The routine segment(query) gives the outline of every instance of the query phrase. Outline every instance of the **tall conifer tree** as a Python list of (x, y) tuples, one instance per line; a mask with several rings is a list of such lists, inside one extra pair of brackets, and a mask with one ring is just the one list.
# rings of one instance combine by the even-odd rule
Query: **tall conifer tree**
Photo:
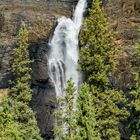
[(39, 128), (37, 127), (37, 123), (34, 114), (32, 110), (29, 106), (29, 101), (31, 100), (32, 94), (29, 82), (30, 78), (31, 67), (30, 66), (31, 62), (29, 57), (28, 46), (28, 33), (25, 27), (25, 23), (22, 23), (20, 29), (18, 38), (17, 42), (17, 46), (14, 50), (13, 54), (12, 69), (13, 74), (15, 78), (12, 83), (13, 85), (11, 89), (11, 94), (3, 103), (3, 107), (1, 111), (0, 112), (0, 119), (3, 123), (3, 124), (0, 128), (4, 133), (2, 134), (4, 135), (0, 135), (0, 139), (5, 140), (14, 140), (12, 139), (21, 140), (40, 140), (42, 139), (39, 132)]
[(111, 32), (108, 31), (108, 25), (107, 20), (105, 17), (104, 12), (101, 6), (100, 0), (93, 0), (92, 4), (92, 8), (89, 11), (89, 15), (85, 22), (83, 32), (81, 36), (81, 42), (84, 47), (81, 49), (80, 56), (79, 65), (80, 63), (80, 68), (84, 73), (85, 71), (85, 79), (87, 83), (89, 83), (92, 90), (93, 105), (95, 109), (95, 113), (97, 124), (97, 128), (100, 134), (102, 140), (120, 140), (121, 136), (120, 132), (119, 131), (119, 123), (125, 119), (127, 118), (128, 114), (129, 114), (124, 106), (126, 103), (126, 99), (122, 92), (120, 92), (113, 88), (110, 83), (108, 76), (115, 69), (117, 62), (115, 59), (116, 55), (116, 49), (112, 42), (112, 36)]
[(129, 127), (129, 132), (131, 135), (131, 139), (134, 140), (139, 140), (140, 138), (140, 44), (136, 44), (134, 48), (134, 52), (132, 56), (131, 63), (132, 61), (132, 67), (134, 71), (133, 73), (134, 81), (134, 86), (133, 84), (132, 89), (130, 93), (131, 97), (130, 107), (130, 111), (131, 115), (129, 119), (129, 124), (128, 129)]
[(29, 106), (29, 101), (31, 100), (32, 94), (31, 88), (29, 82), (30, 78), (31, 78), (30, 74), (32, 69), (31, 68), (30, 63), (31, 65), (31, 61), (29, 57), (28, 46), (28, 33), (25, 27), (25, 25), (26, 24), (22, 23), (19, 32), (19, 34), (17, 42), (17, 46), (14, 50), (14, 53), (12, 65), (12, 70), (14, 77), (15, 75), (15, 79), (13, 82), (14, 85), (11, 90), (12, 90), (13, 94), (12, 93), (13, 105), (15, 113), (14, 118), (17, 123), (19, 123), (20, 127), (20, 130), (22, 134), (23, 139), (32, 140), (32, 139), (41, 140), (41, 138), (39, 132), (39, 128), (37, 127), (37, 123), (35, 117), (35, 116), (32, 110)]
[(95, 114), (95, 110), (93, 104), (93, 102), (92, 93), (88, 84), (82, 84), (78, 94), (77, 95), (76, 108), (77, 110), (75, 116), (76, 124), (76, 128), (75, 130), (76, 132), (74, 136), (77, 138), (74, 140), (100, 140), (100, 136), (98, 132), (98, 129), (96, 128), (97, 124)]

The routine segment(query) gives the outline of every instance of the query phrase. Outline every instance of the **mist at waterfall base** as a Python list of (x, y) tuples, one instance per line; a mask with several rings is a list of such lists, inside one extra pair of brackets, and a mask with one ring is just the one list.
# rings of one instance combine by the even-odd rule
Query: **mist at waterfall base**
[(78, 87), (79, 79), (79, 74), (77, 70), (78, 66), (79, 52), (79, 48), (78, 44), (79, 40), (78, 39), (80, 28), (82, 24), (83, 20), (83, 14), (86, 8), (87, 3), (86, 0), (79, 0), (79, 1), (74, 12), (73, 19), (62, 17), (58, 19), (58, 24), (55, 29), (53, 36), (50, 40), (49, 43), (50, 48), (49, 59), (48, 64), (49, 62), (49, 74), (55, 86), (56, 94), (56, 96), (63, 96), (64, 90), (66, 86), (66, 82), (71, 78), (73, 79), (71, 80), (75, 83), (75, 87), (79, 88)]

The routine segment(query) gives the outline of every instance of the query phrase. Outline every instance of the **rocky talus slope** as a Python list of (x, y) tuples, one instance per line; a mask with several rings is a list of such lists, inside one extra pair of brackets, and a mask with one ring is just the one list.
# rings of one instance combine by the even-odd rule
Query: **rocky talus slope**
[[(51, 139), (53, 133), (52, 128), (53, 130), (54, 119), (53, 112), (56, 106), (56, 99), (55, 95), (54, 86), (48, 74), (48, 63), (47, 65), (49, 48), (48, 43), (48, 38), (52, 33), (56, 24), (57, 17), (64, 16), (70, 17), (77, 2), (77, 0), (14, 0), (0, 0), (0, 88), (4, 89), (8, 87), (8, 80), (12, 78), (10, 65), (12, 57), (12, 50), (15, 46), (19, 28), (21, 21), (25, 21), (27, 28), (29, 32), (29, 38), (31, 58), (34, 58), (35, 62), (34, 60), (32, 75), (32, 80), (33, 98), (31, 102), (31, 105), (36, 114), (37, 121), (41, 131), (42, 136), (47, 140)], [(128, 83), (131, 82), (131, 76), (129, 76), (130, 70), (131, 72), (130, 65), (128, 60), (131, 53), (132, 47), (135, 43), (139, 41), (139, 37), (138, 30), (140, 26), (140, 0), (102, 0), (104, 4), (105, 10), (109, 18), (110, 26), (111, 30), (115, 31), (116, 37), (114, 41), (116, 45), (121, 49), (119, 58), (121, 63), (118, 70), (111, 79), (113, 84), (119, 88), (127, 92)], [(88, 0), (90, 5), (91, 0)]]

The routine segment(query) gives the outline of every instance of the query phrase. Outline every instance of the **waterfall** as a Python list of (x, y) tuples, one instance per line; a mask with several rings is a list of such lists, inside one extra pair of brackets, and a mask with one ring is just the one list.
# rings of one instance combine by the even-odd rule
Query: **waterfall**
[(55, 86), (56, 94), (58, 96), (63, 96), (63, 91), (65, 87), (66, 81), (72, 78), (73, 82), (74, 82), (76, 87), (78, 88), (79, 77), (78, 70), (77, 72), (79, 54), (78, 37), (80, 29), (80, 27), (83, 21), (83, 14), (86, 8), (87, 3), (86, 0), (79, 0), (79, 1), (74, 12), (73, 19), (62, 17), (58, 19), (58, 23), (57, 27), (56, 27), (52, 38), (50, 39), (49, 44), (50, 48), (49, 61), (48, 60), (49, 66), (49, 74)]

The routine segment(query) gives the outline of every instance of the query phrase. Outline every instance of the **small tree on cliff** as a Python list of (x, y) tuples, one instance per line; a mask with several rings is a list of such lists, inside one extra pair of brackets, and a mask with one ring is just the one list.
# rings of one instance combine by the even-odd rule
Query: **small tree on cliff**
[(126, 102), (124, 95), (120, 92), (114, 89), (111, 86), (108, 76), (115, 68), (117, 63), (115, 60), (116, 51), (115, 47), (112, 43), (112, 36), (108, 29), (107, 19), (106, 19), (102, 9), (101, 7), (100, 0), (93, 0), (92, 4), (92, 8), (89, 11), (89, 17), (86, 19), (83, 31), (83, 33), (81, 36), (81, 41), (83, 45), (85, 47), (81, 49), (80, 56), (79, 65), (80, 63), (80, 69), (85, 72), (85, 78), (86, 82), (90, 84), (92, 90), (93, 104), (95, 110), (97, 125), (97, 127), (102, 139), (107, 140), (120, 140), (120, 134), (118, 126), (118, 124), (128, 116), (128, 112), (127, 111), (123, 106)]
[(134, 49), (134, 52), (132, 58), (132, 66), (135, 72), (133, 72), (134, 80), (134, 84), (130, 93), (131, 97), (130, 110), (131, 115), (129, 120), (130, 120), (129, 126), (128, 127), (130, 132), (132, 136), (131, 137), (132, 140), (136, 140), (140, 139), (140, 44), (137, 44)]
[(29, 59), (28, 44), (28, 33), (25, 27), (25, 25), (23, 22), (20, 27), (17, 43), (17, 47), (14, 50), (14, 52), (12, 64), (12, 71), (13, 75), (15, 78), (13, 82), (13, 85), (12, 90), (14, 94), (12, 94), (15, 100), (16, 99), (17, 101), (21, 101), (28, 104), (31, 99), (32, 95), (30, 86), (29, 81), (31, 77), (30, 74), (31, 70), (32, 70), (30, 66), (31, 62), (30, 57)]
[(41, 140), (41, 139), (34, 114), (32, 110), (29, 106), (29, 101), (30, 101), (32, 96), (32, 92), (30, 86), (29, 81), (31, 77), (30, 74), (31, 70), (32, 70), (30, 65), (31, 63), (31, 61), (29, 57), (28, 46), (28, 33), (25, 27), (25, 25), (26, 24), (22, 23), (20, 29), (17, 43), (17, 47), (14, 49), (14, 53), (12, 65), (12, 71), (15, 78), (15, 80), (13, 82), (14, 86), (12, 88), (13, 95), (12, 93), (13, 99), (13, 105), (15, 113), (14, 118), (20, 126), (20, 130), (22, 134), (23, 139), (31, 139)]
[(12, 65), (12, 71), (15, 78), (12, 83), (14, 85), (11, 89), (12, 95), (11, 95), (6, 99), (9, 101), (3, 102), (3, 108), (1, 113), (0, 111), (0, 117), (1, 121), (5, 121), (4, 125), (2, 127), (6, 126), (6, 128), (3, 128), (5, 134), (8, 134), (8, 140), (14, 140), (12, 139), (23, 140), (33, 140), (33, 139), (37, 140), (41, 140), (42, 138), (40, 137), (39, 130), (37, 126), (37, 123), (34, 114), (32, 110), (29, 106), (29, 101), (31, 100), (32, 94), (29, 82), (30, 78), (31, 67), (30, 66), (31, 62), (29, 58), (28, 45), (28, 33), (25, 27), (25, 23), (22, 23), (20, 29), (18, 38), (17, 42), (17, 46), (14, 50)]

